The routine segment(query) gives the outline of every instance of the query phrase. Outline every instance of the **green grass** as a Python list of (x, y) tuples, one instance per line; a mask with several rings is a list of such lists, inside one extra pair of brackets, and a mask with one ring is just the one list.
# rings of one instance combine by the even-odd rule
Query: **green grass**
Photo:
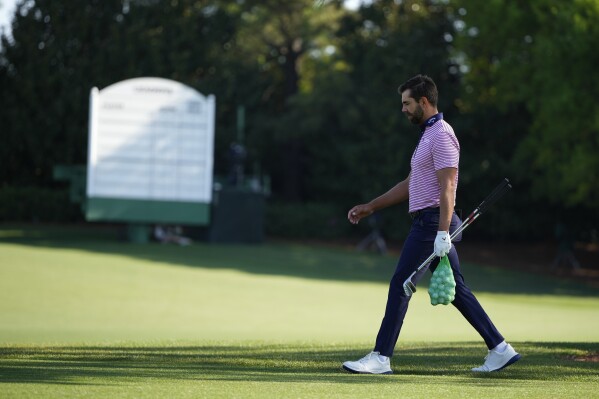
[(340, 371), (341, 361), (360, 357), (370, 350), (384, 309), (388, 281), (397, 259), (341, 250), (280, 243), (257, 246), (195, 244), (190, 247), (117, 243), (110, 230), (8, 226), (0, 229), (0, 397), (273, 397), (376, 397), (387, 394), (409, 397), (539, 397), (599, 397), (599, 363), (577, 361), (575, 357), (599, 352), (599, 292), (592, 288), (545, 277), (468, 264), (462, 265), (467, 281), (497, 326), (523, 356), (519, 364), (493, 375), (477, 375), (467, 370), (480, 364), (487, 350), (478, 336), (453, 307), (430, 306), (424, 284), (413, 298), (392, 365), (395, 376), (355, 376)]
[(106, 346), (28, 347), (4, 348), (0, 350), (2, 373), (1, 395), (8, 397), (32, 396), (36, 397), (169, 397), (232, 397), (247, 398), (318, 397), (342, 398), (394, 396), (437, 398), (441, 397), (478, 398), (488, 397), (531, 398), (596, 398), (599, 385), (596, 365), (567, 359), (569, 355), (586, 353), (594, 348), (589, 344), (519, 343), (519, 349), (526, 355), (518, 365), (499, 373), (480, 375), (464, 370), (480, 361), (480, 345), (471, 343), (438, 343), (434, 344), (412, 343), (405, 346), (394, 376), (363, 376), (344, 373), (338, 367), (342, 360), (362, 355), (368, 348), (330, 344), (322, 345), (297, 344), (275, 345), (252, 343), (232, 345), (218, 344), (183, 346), (163, 343), (145, 346)]

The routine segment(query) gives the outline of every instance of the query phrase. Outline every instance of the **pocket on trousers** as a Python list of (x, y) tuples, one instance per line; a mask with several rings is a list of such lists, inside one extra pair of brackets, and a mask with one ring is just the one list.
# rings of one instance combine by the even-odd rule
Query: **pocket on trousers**
[(422, 226), (437, 229), (439, 224), (440, 215), (437, 213), (427, 213), (422, 216)]
[[(462, 222), (458, 216), (454, 213), (450, 225), (450, 234), (452, 234), (462, 223)], [(461, 232), (458, 236), (451, 240), (454, 242), (460, 242), (462, 239), (462, 234)]]

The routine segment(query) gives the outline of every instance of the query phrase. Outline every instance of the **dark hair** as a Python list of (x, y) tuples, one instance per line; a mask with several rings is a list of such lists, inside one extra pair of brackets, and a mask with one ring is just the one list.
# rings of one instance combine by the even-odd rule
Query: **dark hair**
[(438, 96), (438, 91), (436, 86), (433, 80), (429, 76), (419, 74), (411, 78), (401, 85), (398, 90), (400, 94), (407, 90), (410, 90), (411, 97), (412, 97), (418, 101), (421, 97), (426, 97), (431, 105), (435, 107), (437, 106)]

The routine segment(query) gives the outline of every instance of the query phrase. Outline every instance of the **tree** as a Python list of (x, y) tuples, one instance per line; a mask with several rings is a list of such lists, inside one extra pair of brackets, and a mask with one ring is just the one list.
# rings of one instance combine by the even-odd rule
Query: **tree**
[[(595, 97), (599, 90), (599, 77), (593, 68), (597, 59), (596, 40), (599, 35), (599, 8), (594, 0), (577, 0), (560, 4), (547, 0), (531, 2), (513, 2), (501, 0), (483, 3), (469, 0), (458, 1), (465, 9), (463, 34), (460, 40), (460, 47), (467, 56), (470, 71), (466, 77), (467, 86), (474, 95), (470, 96), (471, 104), (495, 107), (507, 117), (504, 129), (512, 130), (513, 162), (521, 180), (530, 184), (532, 197), (561, 207), (585, 207), (599, 211), (599, 159), (596, 155), (599, 148), (599, 120), (595, 117), (599, 110)], [(513, 118), (520, 121), (512, 126)]]
[(457, 71), (453, 72), (450, 54), (452, 27), (448, 9), (431, 1), (418, 1), (398, 3), (393, 1), (378, 1), (344, 17), (337, 32), (334, 51), (330, 56), (312, 59), (317, 70), (311, 92), (304, 93), (302, 101), (307, 108), (297, 115), (294, 123), (310, 132), (308, 136), (311, 163), (308, 178), (308, 192), (330, 199), (366, 199), (378, 194), (405, 177), (409, 170), (409, 159), (418, 140), (418, 129), (408, 123), (401, 111), (401, 98), (397, 90), (399, 85), (413, 75), (420, 73), (431, 75), (442, 93), (440, 107), (450, 119), (455, 112), (453, 101), (459, 83)]
[[(305, 144), (304, 200), (336, 204), (339, 217), (343, 217), (343, 210), (357, 201), (366, 201), (383, 192), (407, 176), (411, 156), (419, 137), (418, 128), (410, 124), (401, 112), (401, 98), (397, 90), (399, 85), (413, 75), (423, 73), (434, 77), (442, 93), (440, 107), (450, 120), (457, 113), (453, 101), (459, 87), (459, 71), (454, 68), (451, 57), (453, 27), (449, 8), (432, 1), (417, 1), (409, 2), (379, 1), (343, 16), (324, 50), (309, 54), (302, 65), (305, 77), (310, 77), (309, 82), (304, 82), (304, 89), (293, 98), (293, 107), (286, 115), (286, 124), (299, 132)], [(390, 232), (397, 236), (402, 234), (401, 212), (389, 211), (386, 222)]]
[[(2, 86), (0, 101), (3, 144), (0, 148), (0, 185), (21, 185), (52, 186), (52, 168), (56, 163), (85, 164), (87, 160), (87, 127), (89, 90), (94, 86), (102, 88), (121, 80), (141, 76), (156, 76), (174, 79), (193, 86), (206, 94), (214, 94), (224, 104), (230, 103), (232, 94), (227, 88), (235, 70), (243, 76), (244, 70), (240, 64), (229, 64), (228, 52), (232, 51), (239, 8), (235, 2), (188, 1), (106, 1), (94, 0), (84, 3), (72, 0), (60, 1), (37, 0), (19, 3), (12, 28), (12, 39), (3, 36), (0, 57), (0, 79)], [(217, 106), (218, 118), (224, 131), (234, 124), (231, 108)]]
[[(122, 15), (121, 1), (92, 1), (83, 6), (76, 2), (53, 2), (45, 0), (35, 2), (19, 2), (12, 25), (12, 41), (3, 35), (0, 69), (3, 81), (0, 105), (2, 109), (3, 143), (1, 153), (0, 184), (35, 185), (48, 185), (51, 180), (53, 164), (59, 160), (66, 163), (82, 163), (85, 158), (87, 103), (90, 72), (97, 72), (98, 64), (96, 48), (104, 48), (108, 60), (117, 43), (105, 40), (115, 28), (115, 20)], [(106, 81), (99, 79), (100, 85)]]
[(315, 8), (313, 0), (289, 1), (267, 0), (269, 1), (248, 1), (242, 16), (242, 24), (237, 37), (242, 57), (255, 61), (256, 73), (265, 77), (269, 84), (262, 96), (264, 103), (254, 130), (257, 137), (250, 138), (273, 175), (275, 188), (280, 196), (288, 200), (297, 201), (303, 199), (305, 192), (303, 183), (305, 150), (304, 139), (294, 124), (290, 124), (288, 116), (296, 105), (292, 103), (299, 92), (302, 84), (310, 84), (302, 81), (303, 65), (307, 54), (323, 45), (322, 38), (328, 36), (341, 13), (341, 1), (330, 1), (323, 7)]

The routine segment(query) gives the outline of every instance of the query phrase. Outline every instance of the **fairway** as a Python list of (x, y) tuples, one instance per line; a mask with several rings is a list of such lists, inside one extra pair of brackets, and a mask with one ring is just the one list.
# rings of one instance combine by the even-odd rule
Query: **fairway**
[(420, 286), (412, 301), (393, 364), (395, 376), (351, 376), (340, 371), (340, 362), (360, 357), (370, 350), (384, 309), (388, 281), (397, 259), (349, 251), (295, 244), (272, 243), (259, 246), (195, 244), (189, 247), (117, 243), (110, 230), (5, 226), (0, 231), (0, 397), (348, 397), (403, 393), (408, 397), (599, 397), (598, 363), (585, 361), (585, 356), (599, 352), (599, 294), (598, 290), (535, 275), (464, 264), (465, 277), (500, 330), (523, 356), (522, 362), (498, 374), (480, 376), (468, 371), (482, 362), (487, 349), (474, 331), (452, 306), (430, 306), (425, 285)]
[(158, 397), (253, 398), (343, 398), (392, 396), (432, 398), (479, 398), (483, 397), (506, 398), (597, 398), (597, 367), (592, 364), (567, 359), (570, 353), (585, 353), (594, 347), (586, 344), (522, 343), (517, 346), (527, 356), (517, 366), (499, 373), (482, 375), (467, 372), (464, 368), (480, 361), (480, 345), (469, 343), (437, 344), (409, 343), (403, 350), (402, 359), (396, 365), (396, 374), (391, 376), (375, 376), (353, 375), (340, 371), (338, 362), (349, 357), (360, 356), (369, 348), (362, 346), (292, 344), (282, 345), (267, 345), (259, 343), (178, 345), (157, 343), (145, 346), (120, 345), (112, 346), (22, 347), (0, 349), (3, 385), (0, 395), (7, 397), (35, 396), (34, 392), (43, 392), (43, 397), (109, 397), (154, 398)]

